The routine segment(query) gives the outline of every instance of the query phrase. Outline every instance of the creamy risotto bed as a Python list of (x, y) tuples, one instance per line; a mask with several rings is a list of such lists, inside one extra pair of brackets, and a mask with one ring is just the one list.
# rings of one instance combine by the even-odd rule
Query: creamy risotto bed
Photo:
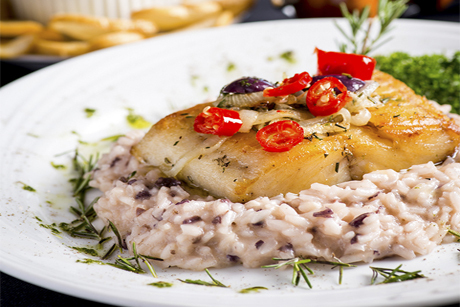
[(398, 172), (391, 170), (376, 171), (365, 175), (361, 181), (351, 181), (331, 186), (314, 183), (311, 188), (297, 194), (289, 193), (270, 198), (260, 197), (243, 204), (201, 195), (189, 189), (178, 180), (166, 177), (157, 169), (139, 162), (130, 152), (131, 148), (143, 138), (144, 132), (134, 131), (119, 139), (108, 154), (103, 155), (93, 175), (92, 186), (101, 190), (104, 194), (94, 206), (99, 217), (106, 222), (110, 220), (116, 226), (129, 249), (135, 243), (139, 253), (164, 259), (157, 265), (165, 267), (174, 266), (193, 270), (242, 264), (246, 267), (258, 267), (273, 262), (272, 258), (312, 257), (331, 261), (338, 260), (349, 263), (367, 262), (394, 255), (409, 259), (430, 253), (437, 245), (454, 241), (454, 236), (447, 234), (449, 229), (460, 231), (460, 159), (457, 154), (448, 158), (440, 165), (435, 165), (431, 162)]

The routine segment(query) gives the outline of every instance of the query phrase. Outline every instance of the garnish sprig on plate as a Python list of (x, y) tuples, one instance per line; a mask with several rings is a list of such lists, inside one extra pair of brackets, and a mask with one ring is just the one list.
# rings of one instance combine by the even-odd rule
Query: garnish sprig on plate
[(73, 187), (73, 196), (78, 206), (71, 206), (70, 211), (77, 216), (77, 219), (69, 223), (61, 223), (59, 226), (62, 230), (70, 234), (71, 236), (98, 240), (98, 244), (102, 247), (102, 244), (110, 239), (110, 237), (104, 237), (107, 228), (105, 227), (98, 231), (92, 223), (98, 217), (93, 207), (99, 198), (97, 197), (87, 204), (86, 197), (87, 192), (92, 188), (88, 185), (91, 179), (91, 173), (95, 168), (99, 155), (91, 155), (87, 160), (79, 154), (78, 150), (76, 150), (72, 161), (73, 169), (76, 174), (76, 176), (70, 180)]
[(425, 278), (425, 275), (420, 274), (420, 270), (412, 272), (401, 270), (402, 264), (395, 268), (396, 269), (385, 268), (373, 267), (369, 267), (372, 269), (373, 273), (371, 280), (371, 285), (375, 284), (376, 281), (379, 275), (383, 276), (385, 278), (382, 282), (378, 283), (381, 284), (399, 282), (415, 279), (421, 278)]
[[(351, 14), (348, 10), (345, 3), (343, 1), (340, 5), (341, 12), (348, 22), (352, 34), (348, 34), (345, 30), (334, 21), (335, 25), (344, 36), (347, 42), (339, 44), (339, 48), (341, 52), (349, 52), (357, 54), (366, 54), (376, 49), (392, 38), (387, 38), (386, 40), (379, 42), (381, 38), (387, 34), (391, 29), (390, 24), (404, 13), (407, 8), (407, 4), (408, 0), (397, 0), (393, 1), (385, 0), (379, 0), (377, 15), (375, 18), (369, 18), (370, 7), (366, 6), (361, 12), (354, 10)], [(376, 37), (371, 37), (371, 30), (375, 19), (378, 19), (380, 28)]]
[(460, 232), (456, 231), (452, 229), (448, 228), (447, 232), (453, 235), (457, 238), (457, 242), (460, 242)]
[(273, 258), (274, 261), (280, 262), (276, 264), (262, 266), (262, 268), (273, 268), (278, 269), (285, 266), (292, 265), (293, 269), (293, 273), (291, 281), (293, 285), (298, 286), (302, 277), (310, 288), (312, 288), (312, 286), (304, 269), (308, 271), (310, 274), (314, 274), (313, 270), (310, 269), (306, 264), (308, 263), (325, 264), (339, 267), (339, 284), (343, 283), (342, 282), (343, 274), (343, 267), (354, 267), (356, 266), (338, 261), (334, 262), (318, 260), (311, 259), (307, 258), (305, 259), (296, 257), (298, 258), (281, 259), (283, 258)]
[(208, 282), (201, 280), (197, 279), (199, 280), (186, 279), (184, 280), (180, 279), (178, 280), (184, 283), (200, 285), (215, 287), (222, 287), (226, 288), (229, 287), (225, 285), (216, 279), (212, 276), (208, 269), (205, 269), (205, 271), (210, 278), (211, 278), (212, 282)]

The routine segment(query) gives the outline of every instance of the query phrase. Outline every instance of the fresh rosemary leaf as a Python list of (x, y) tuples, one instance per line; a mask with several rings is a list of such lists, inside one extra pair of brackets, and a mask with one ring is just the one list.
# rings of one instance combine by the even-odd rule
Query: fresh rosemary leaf
[(120, 135), (115, 135), (103, 138), (103, 139), (100, 140), (103, 141), (108, 141), (113, 142), (117, 141), (120, 137), (126, 136), (122, 134), (118, 134)]
[(132, 248), (134, 256), (134, 259), (136, 263), (138, 268), (141, 268), (139, 261), (139, 259), (142, 260), (147, 267), (154, 278), (158, 278), (156, 272), (149, 262), (144, 256), (137, 253), (137, 250), (135, 242), (133, 242)]
[(139, 258), (143, 261), (154, 278), (158, 278), (158, 274), (157, 276), (155, 269), (153, 267), (145, 257), (141, 255), (139, 255)]
[(100, 258), (104, 260), (109, 258), (114, 252), (118, 247), (116, 244), (113, 244), (109, 249), (109, 250)]
[(317, 260), (306, 258), (307, 259), (299, 258), (288, 258), (290, 259), (273, 258), (274, 261), (278, 261), (278, 263), (276, 264), (262, 266), (262, 268), (273, 268), (277, 269), (284, 266), (293, 265), (293, 273), (291, 283), (297, 286), (300, 282), (300, 279), (303, 278), (309, 287), (312, 288), (312, 286), (304, 270), (305, 269), (312, 275), (315, 273), (305, 264), (310, 263), (323, 264), (332, 265), (334, 269), (334, 267), (339, 267), (339, 284), (341, 284), (343, 276), (343, 267), (354, 267), (356, 266), (338, 261), (333, 262), (329, 261)]
[(109, 219), (109, 226), (112, 231), (115, 235), (117, 239), (120, 250), (121, 252), (121, 250), (124, 245), (121, 236), (116, 227)]
[(148, 285), (154, 286), (160, 288), (165, 288), (172, 287), (173, 285), (173, 283), (163, 281), (159, 281), (157, 282), (149, 283)]
[(293, 265), (293, 271), (291, 283), (296, 286), (300, 283), (301, 276), (310, 288), (313, 288), (306, 274), (303, 269), (306, 268), (310, 273), (314, 272), (304, 264), (311, 262), (311, 259), (291, 258), (289, 259), (273, 258), (274, 261), (278, 261), (278, 264), (262, 266), (262, 268), (273, 268), (277, 269), (284, 266)]
[(201, 280), (195, 280), (187, 279), (183, 280), (181, 279), (177, 279), (180, 281), (184, 283), (191, 284), (201, 285), (208, 286), (217, 286), (213, 283), (208, 282)]
[[(340, 7), (343, 17), (348, 21), (349, 31), (347, 31), (334, 21), (335, 25), (344, 37), (345, 39), (345, 43), (339, 43), (339, 48), (341, 52), (349, 52), (359, 54), (367, 54), (376, 49), (391, 39), (387, 37), (384, 41), (381, 40), (385, 35), (389, 33), (391, 29), (390, 24), (404, 13), (407, 8), (408, 0), (380, 0), (378, 6), (377, 16), (373, 18), (369, 18), (369, 13), (370, 7), (366, 6), (360, 13), (357, 9), (350, 13), (347, 8), (345, 2), (340, 3)], [(378, 34), (375, 37), (371, 37), (371, 29), (375, 20), (378, 20), (379, 26)]]
[(460, 239), (460, 232), (458, 232), (449, 228), (448, 230), (448, 234), (449, 233), (455, 236), (459, 239)]
[(384, 280), (378, 284), (381, 284), (399, 282), (426, 277), (424, 275), (420, 274), (420, 270), (412, 272), (401, 270), (402, 264), (394, 269), (384, 268), (373, 267), (369, 267), (372, 269), (373, 273), (371, 280), (371, 285), (375, 283), (379, 275), (383, 276)]
[(21, 188), (24, 190), (32, 192), (37, 192), (35, 191), (37, 190), (32, 187), (22, 182), (17, 182), (21, 184), (22, 184), (23, 187)]
[(211, 278), (212, 282), (208, 282), (201, 280), (197, 280), (186, 279), (184, 280), (180, 279), (178, 280), (184, 283), (200, 285), (206, 286), (217, 287), (226, 287), (224, 288), (228, 287), (222, 283), (214, 278), (211, 274), (208, 269), (205, 269), (205, 271), (210, 278)]
[(72, 247), (71, 245), (71, 248), (85, 254), (92, 256), (97, 257), (99, 256), (97, 251), (93, 249), (84, 247)]
[(237, 292), (241, 293), (245, 294), (246, 293), (250, 293), (255, 292), (257, 293), (261, 291), (259, 290), (268, 290), (268, 288), (260, 286), (254, 286), (256, 287), (251, 287), (243, 289)]
[(215, 285), (221, 287), (228, 287), (226, 286), (222, 283), (214, 278), (211, 274), (208, 269), (205, 269), (205, 271), (207, 274), (212, 280)]

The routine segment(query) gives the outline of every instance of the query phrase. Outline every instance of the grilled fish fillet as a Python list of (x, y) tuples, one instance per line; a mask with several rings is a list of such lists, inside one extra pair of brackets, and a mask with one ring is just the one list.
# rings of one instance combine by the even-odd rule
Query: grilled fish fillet
[(460, 144), (460, 128), (451, 120), (424, 98), (417, 95), (403, 83), (382, 72), (376, 71), (372, 79), (381, 84), (376, 93), (382, 97), (390, 99), (383, 106), (370, 108), (372, 116), (368, 124), (360, 127), (352, 126), (347, 132), (331, 135), (320, 140), (315, 138), (305, 139), (298, 145), (286, 152), (276, 153), (264, 151), (256, 139), (254, 130), (248, 133), (238, 133), (231, 137), (223, 137), (196, 133), (193, 128), (194, 119), (208, 104), (202, 104), (167, 116), (154, 125), (138, 145), (132, 148), (132, 154), (145, 163), (159, 168), (168, 176), (175, 177), (194, 187), (198, 187), (217, 197), (223, 197), (235, 202), (245, 202), (260, 196), (270, 197), (290, 192), (297, 193), (310, 187), (315, 182), (331, 185), (354, 179), (361, 179), (364, 174), (381, 169), (393, 169), (397, 171), (430, 161), (437, 162), (444, 160)]

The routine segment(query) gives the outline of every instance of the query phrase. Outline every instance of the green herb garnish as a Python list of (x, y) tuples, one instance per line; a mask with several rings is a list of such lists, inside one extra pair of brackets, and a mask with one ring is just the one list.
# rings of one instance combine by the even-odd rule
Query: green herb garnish
[(451, 112), (460, 114), (460, 51), (458, 51), (451, 57), (439, 54), (412, 56), (403, 52), (395, 52), (385, 56), (381, 55), (375, 56), (377, 63), (376, 68), (382, 71), (390, 74), (395, 78), (402, 81), (415, 91), (416, 94), (424, 96), (441, 104), (449, 104), (453, 106)]
[(92, 170), (94, 169), (98, 159), (98, 153), (95, 157), (91, 155), (88, 159), (83, 158), (76, 149), (72, 161), (73, 169), (76, 175), (75, 177), (70, 180), (73, 187), (73, 196), (78, 206), (71, 206), (70, 211), (78, 218), (69, 223), (61, 223), (59, 227), (73, 237), (78, 237), (98, 240), (100, 245), (101, 245), (109, 239), (104, 237), (106, 227), (102, 228), (99, 232), (92, 223), (96, 219), (97, 215), (92, 206), (97, 202), (98, 198), (96, 198), (88, 204), (86, 204), (86, 195), (89, 190), (92, 189), (89, 185)]
[(37, 192), (35, 191), (37, 190), (32, 187), (22, 182), (17, 182), (23, 185), (22, 189), (28, 191), (33, 192)]
[(173, 283), (162, 281), (157, 282), (149, 283), (148, 285), (154, 286), (160, 288), (165, 288), (172, 287), (173, 285)]
[(66, 169), (66, 166), (61, 164), (56, 164), (53, 162), (51, 162), (52, 167), (54, 167), (56, 169)]
[(296, 63), (296, 60), (294, 56), (294, 52), (292, 51), (286, 51), (280, 55), (280, 58), (285, 60), (289, 63), (293, 64)]
[(255, 292), (256, 293), (260, 292), (260, 290), (268, 290), (268, 288), (259, 286), (254, 286), (256, 287), (251, 287), (243, 289), (237, 292), (241, 293), (245, 293), (243, 294)]
[(103, 138), (103, 139), (100, 140), (102, 141), (106, 141), (115, 142), (121, 137), (126, 136), (122, 134), (118, 134), (120, 135), (115, 135)]
[[(391, 22), (401, 16), (407, 8), (407, 4), (408, 0), (397, 0), (393, 1), (385, 0), (379, 0), (378, 9), (376, 18), (369, 19), (370, 6), (366, 6), (361, 12), (354, 10), (351, 14), (348, 10), (344, 2), (340, 3), (340, 7), (342, 14), (348, 22), (352, 34), (348, 34), (335, 20), (334, 22), (339, 31), (344, 35), (346, 42), (339, 45), (340, 52), (349, 52), (357, 54), (367, 54), (371, 51), (376, 49), (390, 39), (387, 39), (377, 45), (377, 42), (391, 30), (390, 26)], [(380, 27), (379, 31), (376, 37), (372, 38), (370, 32), (375, 19), (378, 20)]]
[(105, 262), (91, 259), (77, 260), (77, 262), (86, 263), (94, 263), (102, 265), (108, 265), (124, 270), (140, 274), (145, 273), (144, 269), (141, 266), (139, 259), (148, 267), (148, 269), (154, 278), (158, 277), (154, 269), (148, 261), (148, 259), (160, 261), (164, 261), (162, 259), (143, 255), (137, 253), (135, 244), (133, 241), (133, 252), (134, 256), (132, 257), (125, 258), (119, 255), (117, 259), (114, 263)]
[(42, 220), (39, 218), (35, 216), (35, 219), (39, 222), (39, 226), (47, 229), (51, 231), (52, 234), (60, 238), (62, 238), (58, 235), (61, 234), (61, 231), (59, 231), (56, 224), (55, 223), (49, 224), (44, 224)]
[(84, 111), (86, 113), (86, 117), (89, 118), (93, 116), (96, 111), (95, 109), (87, 108), (85, 108)]
[(231, 63), (228, 63), (227, 67), (227, 71), (230, 72), (236, 69), (236, 65), (234, 63), (230, 62)]
[(339, 261), (335, 262), (316, 260), (305, 258), (307, 259), (299, 258), (300, 257), (295, 258), (284, 259), (278, 258), (273, 258), (274, 261), (280, 262), (277, 264), (262, 266), (264, 268), (273, 268), (277, 269), (289, 265), (293, 265), (293, 273), (291, 283), (297, 287), (302, 277), (310, 288), (313, 288), (304, 270), (307, 270), (311, 274), (315, 273), (305, 264), (309, 263), (313, 263), (333, 265), (335, 267), (339, 266), (339, 284), (341, 284), (343, 276), (343, 267), (355, 267), (355, 265), (344, 263)]
[(449, 228), (447, 231), (449, 231), (447, 232), (457, 237), (457, 241), (459, 241), (460, 243), (460, 232), (458, 232)]
[(211, 278), (212, 282), (208, 282), (201, 280), (193, 280), (189, 279), (183, 280), (180, 279), (178, 280), (184, 283), (200, 285), (216, 287), (226, 287), (224, 288), (228, 287), (222, 283), (214, 278), (211, 274), (208, 269), (205, 269), (205, 271), (210, 278)]
[(134, 109), (128, 108), (129, 113), (127, 117), (126, 118), (129, 125), (133, 128), (138, 129), (142, 129), (149, 128), (152, 124), (146, 120), (140, 115), (135, 114), (133, 110)]
[(87, 254), (91, 256), (97, 257), (99, 256), (97, 251), (91, 248), (81, 247), (74, 247), (72, 246), (71, 248), (85, 254)]
[(420, 270), (412, 272), (409, 272), (401, 270), (402, 264), (397, 267), (398, 268), (392, 269), (387, 268), (369, 267), (373, 270), (373, 275), (371, 279), (371, 285), (375, 284), (376, 281), (379, 275), (383, 276), (385, 279), (381, 282), (379, 284), (391, 283), (396, 282), (400, 282), (420, 278), (425, 278), (425, 276), (418, 273), (422, 272)]

